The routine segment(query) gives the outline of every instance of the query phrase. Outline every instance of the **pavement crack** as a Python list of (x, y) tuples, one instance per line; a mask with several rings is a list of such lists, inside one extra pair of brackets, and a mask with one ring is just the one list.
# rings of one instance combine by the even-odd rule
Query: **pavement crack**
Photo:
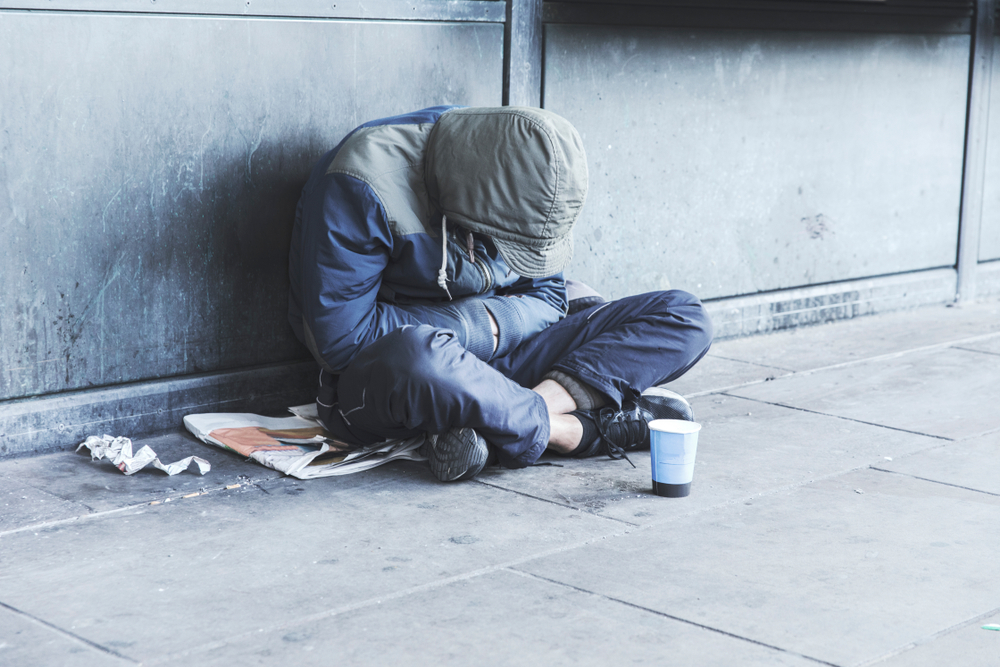
[(852, 667), (865, 667), (877, 663), (882, 662), (946, 635), (993, 616), (1000, 613), (1000, 607), (978, 614), (959, 622), (916, 641), (904, 644), (874, 658), (857, 663)]
[(0, 607), (9, 611), (16, 615), (54, 631), (59, 634), (76, 642), (81, 643), (92, 648), (125, 661), (131, 664), (139, 665), (142, 664), (138, 661), (123, 655), (109, 648), (94, 642), (58, 626), (3, 602), (0, 602)]
[(786, 408), (804, 412), (867, 425), (935, 439), (951, 442), (955, 442), (955, 438), (951, 438), (893, 426), (863, 420), (795, 406), (779, 402), (771, 401), (728, 393), (728, 391), (717, 392), (731, 398), (736, 398), (773, 406)]
[(585, 513), (604, 519), (617, 522), (632, 527), (639, 527), (639, 524), (608, 516), (592, 511), (539, 496), (489, 483), (479, 479), (474, 479), (474, 481), (486, 486), (503, 491), (540, 501), (546, 502), (562, 508), (570, 509), (578, 512)]
[(113, 515), (147, 506), (149, 502), (143, 502), (110, 510), (89, 514), (83, 514), (67, 518), (26, 525), (8, 530), (0, 531), (0, 538), (23, 532), (43, 530), (52, 527)]
[(969, 343), (981, 341), (1000, 336), (1000, 333), (994, 332), (986, 334), (982, 334), (951, 341), (931, 344), (894, 352), (851, 360), (803, 371), (796, 372), (794, 376), (801, 376), (873, 362), (885, 361), (900, 358), (911, 354), (947, 348)]
[(996, 427), (979, 433), (977, 433), (957, 439), (956, 442), (960, 442), (1000, 432), (1000, 427)]
[(914, 479), (942, 485), (965, 490), (988, 495), (996, 497), (1000, 497), (1000, 493), (995, 493), (961, 485), (946, 482), (910, 474), (877, 467), (873, 465), (870, 469), (881, 472), (904, 476)]
[(580, 541), (524, 556), (506, 562), (488, 566), (393, 592), (328, 609), (264, 628), (258, 628), (169, 654), (157, 656), (143, 661), (142, 665), (152, 665), (171, 662), (227, 646), (233, 643), (260, 636), (265, 633), (280, 632), (291, 628), (379, 605), (386, 602), (437, 589), (453, 584), (505, 570), (515, 571), (513, 567), (532, 560), (552, 556), (586, 546), (610, 538), (618, 537), (631, 533), (629, 528), (620, 531), (599, 535)]
[(693, 398), (702, 396), (722, 393), (769, 382), (810, 375), (817, 373), (849, 367), (872, 362), (877, 362), (895, 359), (911, 354), (947, 348), (957, 348), (964, 344), (977, 342), (997, 337), (1000, 333), (994, 332), (986, 334), (982, 334), (942, 343), (937, 343), (889, 353), (856, 359), (805, 370), (792, 372), (773, 379), (762, 379), (686, 394), (685, 398)]
[(995, 356), (1000, 356), (1000, 352), (996, 352), (971, 348), (963, 347), (959, 345), (955, 345), (953, 349), (957, 349), (970, 352)]
[(711, 352), (708, 356), (715, 358), (751, 365), (764, 368), (779, 370), (789, 373), (793, 373), (797, 372), (795, 369), (783, 367), (740, 359), (712, 353)]
[(623, 605), (726, 636), (791, 655), (797, 656), (813, 662), (831, 667), (841, 667), (840, 665), (784, 648), (688, 619), (614, 597), (522, 570), (511, 567), (508, 570), (519, 575), (535, 579)]
[[(176, 493), (164, 496), (154, 500), (147, 500), (112, 509), (78, 515), (70, 517), (21, 526), (7, 530), (0, 530), (0, 538), (23, 532), (36, 531), (81, 521), (93, 520), (147, 507), (151, 505), (164, 505), (168, 502), (175, 500), (179, 501), (185, 499), (184, 495)], [(217, 488), (200, 491), (191, 497), (200, 497), (232, 490), (227, 485)], [(258, 484), (267, 480), (251, 480), (238, 485), (248, 488), (254, 488), (269, 493)]]

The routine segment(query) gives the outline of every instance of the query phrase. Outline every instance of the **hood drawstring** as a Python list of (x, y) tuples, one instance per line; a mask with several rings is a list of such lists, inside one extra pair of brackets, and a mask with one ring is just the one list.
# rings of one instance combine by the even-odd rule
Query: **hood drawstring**
[(448, 296), (449, 301), (453, 299), (447, 286), (447, 261), (448, 257), (447, 250), (447, 238), (446, 215), (443, 214), (441, 220), (442, 254), (441, 267), (438, 273), (437, 283), (445, 292)]

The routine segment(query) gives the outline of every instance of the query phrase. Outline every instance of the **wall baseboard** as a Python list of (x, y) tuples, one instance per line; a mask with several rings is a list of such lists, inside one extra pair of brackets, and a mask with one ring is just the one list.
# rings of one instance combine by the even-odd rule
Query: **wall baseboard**
[[(884, 277), (842, 282), (819, 286), (777, 291), (754, 295), (706, 301), (705, 305), (712, 317), (715, 328), (716, 339), (730, 338), (856, 317), (924, 305), (949, 302), (955, 299), (958, 272), (951, 268), (943, 268)], [(997, 282), (1000, 289), (1000, 271), (997, 271)]]
[(76, 446), (88, 436), (106, 434), (120, 436), (137, 437), (161, 431), (180, 428), (184, 415), (201, 412), (249, 412), (269, 414), (280, 413), (290, 406), (314, 401), (319, 366), (309, 361), (135, 383), (107, 388), (67, 392), (49, 396), (11, 400), (0, 403), (0, 457), (41, 453)]

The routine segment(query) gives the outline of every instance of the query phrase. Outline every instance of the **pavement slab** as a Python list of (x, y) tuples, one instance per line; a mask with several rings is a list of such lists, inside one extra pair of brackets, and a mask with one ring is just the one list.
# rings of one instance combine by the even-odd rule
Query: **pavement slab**
[(807, 374), (800, 374), (733, 390), (730, 394), (773, 404), (783, 405), (949, 439), (968, 438), (1000, 428), (1000, 381), (1000, 356), (951, 348), (940, 348), (916, 352), (892, 359), (883, 359)]
[(88, 514), (91, 510), (81, 503), (69, 501), (37, 488), (26, 484), (20, 480), (0, 477), (0, 533), (30, 525), (68, 519), (74, 517)]
[(960, 340), (997, 334), (996, 338), (1000, 340), (1000, 300), (994, 299), (980, 303), (951, 307), (939, 305), (833, 322), (828, 324), (798, 328), (757, 336), (719, 341), (713, 344), (710, 353), (722, 357), (797, 371), (810, 370), (933, 345), (950, 344)]
[(51, 667), (55, 665), (62, 667), (122, 667), (136, 663), (106, 650), (92, 646), (84, 641), (61, 632), (0, 605), (0, 664), (19, 667)]
[(0, 537), (0, 601), (103, 647), (131, 641), (121, 653), (136, 661), (171, 652), (178, 646), (199, 645), (249, 630), (264, 629), (306, 616), (517, 561), (530, 556), (567, 548), (623, 530), (619, 523), (478, 484), (444, 485), (434, 482), (425, 467), (390, 464), (379, 469), (346, 477), (309, 481), (277, 479), (254, 486), (125, 510), (80, 522), (45, 526)]
[(97, 512), (104, 512), (193, 493), (222, 489), (233, 484), (252, 483), (282, 477), (281, 473), (265, 468), (234, 453), (206, 445), (184, 432), (176, 431), (133, 440), (134, 451), (148, 444), (166, 464), (194, 454), (212, 463), (212, 470), (202, 477), (193, 467), (172, 477), (150, 466), (130, 476), (125, 475), (107, 460), (92, 460), (88, 451), (63, 451), (36, 456), (12, 459), (0, 462), (0, 507), (10, 498), (20, 503), (0, 516), (0, 532), (37, 523), (83, 516)]
[(181, 430), (141, 440), (168, 462), (196, 453), (214, 464), (208, 476), (144, 471), (128, 478), (110, 465), (71, 451), (0, 461), (0, 665), (222, 664), (602, 664), (670, 662), (689, 665), (999, 665), (998, 636), (980, 626), (998, 620), (1000, 593), (995, 564), (1000, 547), (999, 414), (1000, 300), (974, 306), (929, 308), (717, 343), (700, 365), (669, 387), (689, 396), (703, 428), (691, 497), (663, 499), (651, 493), (648, 452), (637, 452), (632, 461), (544, 459), (545, 465), (516, 471), (489, 469), (471, 483), (440, 485), (422, 463), (396, 462), (354, 475), (301, 482), (197, 441)]
[(707, 393), (750, 383), (765, 381), (791, 373), (790, 370), (719, 357), (710, 352), (682, 377), (663, 386), (684, 396)]
[(970, 342), (959, 344), (955, 346), (964, 349), (1000, 355), (1000, 336), (996, 336), (985, 339), (982, 339)]
[(629, 605), (508, 570), (500, 570), (401, 597), (389, 599), (349, 613), (231, 639), (217, 645), (149, 662), (158, 665), (294, 665), (304, 667), (340, 664), (421, 665), (591, 665), (660, 664), (720, 666), (745, 665), (804, 667), (815, 663), (782, 650), (764, 646), (682, 622)]
[(1000, 432), (995, 432), (980, 437), (956, 443), (950, 443), (908, 456), (878, 463), (874, 467), (897, 473), (980, 491), (1000, 496)]
[(883, 655), (995, 608), (1000, 588), (995, 569), (1000, 517), (1000, 497), (871, 470), (861, 470), (809, 484), (786, 494), (778, 494), (629, 534), (626, 539), (609, 539), (568, 552), (535, 559), (516, 568), (541, 577), (722, 630), (837, 665), (852, 665)]
[(633, 469), (626, 461), (597, 458), (579, 460), (548, 456), (542, 459), (555, 465), (521, 470), (488, 469), (475, 478), (480, 482), (640, 526), (669, 520), (724, 504), (735, 503), (869, 465), (879, 465), (892, 458), (938, 446), (942, 440), (832, 417), (728, 396), (712, 395), (693, 399), (692, 405), (697, 419), (702, 425), (691, 495), (685, 498), (662, 498), (652, 494), (649, 452), (643, 450), (629, 456), (637, 467)]
[(972, 621), (939, 636), (932, 637), (900, 652), (877, 663), (889, 667), (941, 667), (947, 665), (960, 665), (964, 667), (995, 667), (1000, 664), (1000, 632), (981, 627), (989, 624), (1000, 625), (1000, 608), (992, 614)]

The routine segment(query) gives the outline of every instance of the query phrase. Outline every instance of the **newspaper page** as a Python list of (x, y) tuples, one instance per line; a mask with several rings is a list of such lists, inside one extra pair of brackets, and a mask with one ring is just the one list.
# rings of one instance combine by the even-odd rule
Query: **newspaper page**
[(211, 413), (187, 415), (183, 420), (186, 428), (196, 437), (206, 443), (236, 452), (265, 466), (300, 479), (308, 479), (348, 474), (370, 469), (396, 459), (420, 461), (427, 460), (418, 452), (425, 439), (423, 436), (402, 440), (391, 440), (364, 447), (354, 447), (336, 439), (323, 428), (316, 415), (315, 404), (291, 407), (293, 417), (275, 418), (248, 413)]
[(126, 475), (131, 475), (151, 464), (156, 468), (171, 476), (175, 475), (189, 468), (192, 463), (196, 465), (199, 472), (202, 476), (211, 470), (211, 464), (206, 460), (196, 456), (189, 456), (179, 461), (168, 464), (163, 464), (152, 449), (147, 445), (142, 447), (133, 455), (133, 445), (131, 439), (126, 437), (115, 437), (106, 434), (102, 436), (89, 436), (77, 447), (76, 452), (85, 447), (90, 451), (92, 460), (108, 459)]

